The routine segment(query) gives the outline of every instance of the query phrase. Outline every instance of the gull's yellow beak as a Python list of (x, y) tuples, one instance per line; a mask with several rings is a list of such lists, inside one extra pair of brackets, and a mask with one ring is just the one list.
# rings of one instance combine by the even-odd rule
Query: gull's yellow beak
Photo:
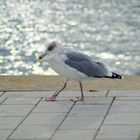
[(43, 55), (40, 55), (38, 58), (38, 60), (41, 60), (43, 57)]
[(48, 53), (44, 52), (46, 53), (43, 53), (38, 56), (38, 60), (39, 60), (43, 59), (46, 55)]

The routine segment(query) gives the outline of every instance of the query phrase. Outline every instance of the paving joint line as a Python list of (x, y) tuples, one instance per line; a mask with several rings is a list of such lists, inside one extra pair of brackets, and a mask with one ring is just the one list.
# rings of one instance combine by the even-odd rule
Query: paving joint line
[(5, 98), (0, 104), (1, 105), (6, 101), (8, 97), (5, 97)]
[(113, 99), (104, 117), (99, 127), (96, 132), (95, 136), (94, 136), (93, 140), (96, 140), (96, 138), (105, 120), (111, 108), (114, 101), (116, 97), (113, 97)]
[(108, 89), (107, 92), (105, 96), (106, 97), (107, 97), (110, 91)]
[(9, 140), (10, 136), (14, 133), (25, 120), (32, 112), (41, 101), (42, 101), (43, 97), (34, 105), (34, 106), (30, 111), (23, 119), (17, 126), (14, 130), (13, 128), (13, 131), (8, 135), (7, 140)]
[[(0, 104), (1, 106), (3, 104), (8, 97), (5, 97), (5, 98)], [(0, 95), (0, 99), (6, 92), (7, 91), (2, 91), (4, 92)]]
[(0, 92), (6, 93), (5, 92), (7, 91), (3, 90), (0, 90)]
[(0, 96), (1, 98), (6, 92), (7, 91), (2, 91), (2, 94)]
[(66, 114), (64, 118), (60, 124), (58, 126), (52, 135), (49, 139), (50, 140), (51, 140), (57, 131), (63, 123), (68, 116), (68, 115), (73, 108), (76, 103), (75, 101), (69, 110)]

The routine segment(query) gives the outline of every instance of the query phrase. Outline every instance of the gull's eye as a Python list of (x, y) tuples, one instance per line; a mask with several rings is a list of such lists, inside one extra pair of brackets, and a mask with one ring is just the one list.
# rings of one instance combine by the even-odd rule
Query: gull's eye
[(48, 45), (48, 51), (52, 51), (56, 46), (56, 43), (54, 41), (52, 42)]
[(51, 44), (48, 48), (48, 51), (52, 51), (54, 48), (53, 44), (52, 46)]

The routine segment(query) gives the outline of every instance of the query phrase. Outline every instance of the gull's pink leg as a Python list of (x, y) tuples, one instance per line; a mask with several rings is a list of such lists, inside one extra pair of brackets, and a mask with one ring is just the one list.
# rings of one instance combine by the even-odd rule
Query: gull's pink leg
[(45, 101), (55, 101), (60, 92), (65, 88), (67, 84), (67, 80), (65, 80), (63, 87), (59, 90), (55, 92), (52, 96), (48, 97), (45, 98)]
[(83, 83), (79, 82), (81, 92), (81, 96), (79, 101), (83, 101), (84, 97), (82, 84)]
[(78, 101), (83, 101), (84, 97), (82, 84), (79, 80), (80, 89), (81, 93), (81, 97), (77, 97), (77, 99), (76, 100), (70, 99), (75, 102)]

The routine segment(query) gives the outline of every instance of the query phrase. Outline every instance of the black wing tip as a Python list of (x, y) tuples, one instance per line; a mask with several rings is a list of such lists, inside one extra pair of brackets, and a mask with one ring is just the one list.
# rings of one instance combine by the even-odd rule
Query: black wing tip
[(117, 79), (123, 79), (123, 76), (120, 75), (113, 72), (112, 75), (111, 79), (112, 78)]

